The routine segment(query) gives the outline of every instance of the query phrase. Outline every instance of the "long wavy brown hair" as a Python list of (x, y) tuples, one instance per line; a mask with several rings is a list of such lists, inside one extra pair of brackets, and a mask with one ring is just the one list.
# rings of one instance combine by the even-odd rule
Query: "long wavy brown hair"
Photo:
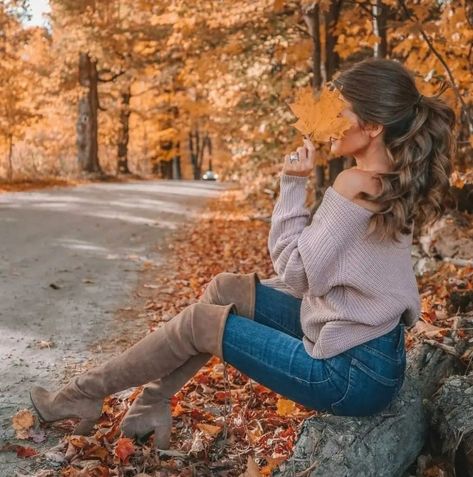
[(453, 167), (453, 159), (456, 152), (456, 143), (453, 130), (457, 119), (454, 110), (439, 97), (444, 88), (435, 96), (421, 96), (415, 84), (414, 74), (396, 60), (373, 58), (368, 58), (340, 71), (331, 82), (351, 104), (362, 128), (368, 124), (380, 124), (384, 126), (383, 137), (390, 162), (390, 171), (376, 174), (382, 184), (381, 192), (377, 195), (360, 192), (359, 198), (387, 206), (371, 217), (368, 229), (369, 234), (373, 233), (382, 239), (388, 238), (400, 242), (398, 233), (409, 234), (415, 226), (430, 225), (441, 217), (448, 206), (453, 206), (455, 202), (449, 180)]

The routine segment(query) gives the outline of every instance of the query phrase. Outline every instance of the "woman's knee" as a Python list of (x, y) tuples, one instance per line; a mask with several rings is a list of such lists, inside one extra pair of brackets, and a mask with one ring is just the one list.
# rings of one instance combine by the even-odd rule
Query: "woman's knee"
[(256, 272), (242, 274), (227, 272), (221, 272), (214, 277), (209, 283), (199, 301), (207, 303), (226, 305), (233, 302), (236, 306), (237, 314), (248, 317), (252, 317), (254, 312), (254, 308), (256, 284), (259, 279)]

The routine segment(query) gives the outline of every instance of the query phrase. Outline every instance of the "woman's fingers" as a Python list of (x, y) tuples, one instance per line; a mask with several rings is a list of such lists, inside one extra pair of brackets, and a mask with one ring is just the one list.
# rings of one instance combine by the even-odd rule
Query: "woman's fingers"
[(299, 147), (298, 147), (296, 151), (299, 157), (299, 161), (290, 161), (290, 154), (284, 155), (284, 164), (283, 171), (288, 174), (306, 176), (310, 175), (315, 163), (315, 147), (308, 137), (304, 137), (304, 145)]
[(308, 152), (306, 147), (302, 146), (297, 148), (298, 156), (299, 154), (300, 161), (306, 161), (308, 156)]
[(309, 152), (314, 151), (315, 151), (315, 147), (311, 140), (306, 137), (304, 137), (303, 141), (305, 145)]

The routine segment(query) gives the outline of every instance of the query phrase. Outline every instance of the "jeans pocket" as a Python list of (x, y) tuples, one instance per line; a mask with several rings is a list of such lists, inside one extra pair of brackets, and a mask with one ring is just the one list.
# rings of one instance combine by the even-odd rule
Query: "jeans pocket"
[[(404, 358), (405, 360), (404, 324), (399, 324), (394, 330), (387, 335), (382, 336), (361, 344), (358, 346), (363, 352), (365, 354), (371, 355), (373, 359), (378, 359), (387, 363), (400, 365)], [(396, 330), (396, 334), (392, 333)]]
[(387, 407), (396, 395), (399, 389), (403, 376), (401, 375), (397, 378), (388, 378), (377, 373), (355, 358), (352, 358), (349, 370), (347, 387), (342, 397), (331, 404), (332, 411), (335, 415), (346, 416), (366, 416), (375, 414)]

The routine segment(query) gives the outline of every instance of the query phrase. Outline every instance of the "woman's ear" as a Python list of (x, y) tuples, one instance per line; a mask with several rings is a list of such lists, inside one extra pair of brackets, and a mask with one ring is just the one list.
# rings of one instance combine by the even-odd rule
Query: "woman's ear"
[(369, 135), (371, 138), (375, 138), (384, 131), (384, 126), (380, 124), (370, 124), (366, 126), (366, 131)]

